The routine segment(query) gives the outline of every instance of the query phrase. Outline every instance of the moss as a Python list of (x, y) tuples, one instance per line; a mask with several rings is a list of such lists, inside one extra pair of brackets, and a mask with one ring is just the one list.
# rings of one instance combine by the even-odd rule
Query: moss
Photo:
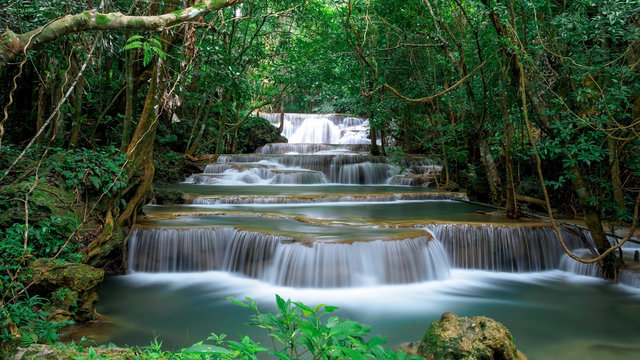
[[(55, 299), (51, 304), (63, 315), (73, 316), (75, 320), (83, 321), (92, 319), (94, 315), (94, 305), (97, 300), (97, 288), (104, 278), (104, 271), (84, 264), (62, 262), (49, 259), (37, 259), (31, 263), (29, 267), (34, 281), (31, 291), (45, 297)], [(53, 314), (57, 311), (49, 311)]]
[(177, 16), (181, 16), (184, 11), (184, 9), (180, 9), (173, 11), (172, 14), (175, 14)]
[(112, 21), (109, 16), (102, 14), (98, 14), (96, 18), (95, 22), (100, 25), (104, 25), (107, 24)]
[(131, 28), (142, 28), (146, 27), (146, 22), (144, 21), (146, 20), (133, 18), (133, 19), (128, 20), (129, 23)]
[[(70, 192), (54, 186), (47, 185), (41, 181), (34, 190), (29, 198), (30, 222), (34, 223), (46, 221), (53, 215), (59, 217), (70, 216), (79, 219), (82, 212), (81, 206), (75, 202), (75, 196)], [(24, 202), (16, 200), (14, 201), (6, 201), (5, 209), (0, 209), (0, 227), (7, 227), (14, 223), (24, 221)], [(3, 192), (7, 199), (23, 199), (33, 185), (33, 182), (24, 182), (7, 186), (3, 188)]]

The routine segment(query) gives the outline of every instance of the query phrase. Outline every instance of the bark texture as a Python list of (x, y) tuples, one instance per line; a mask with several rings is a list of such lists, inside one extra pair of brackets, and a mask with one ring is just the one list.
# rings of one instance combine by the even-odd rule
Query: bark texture
[(220, 9), (240, 3), (243, 0), (205, 0), (199, 4), (169, 13), (155, 16), (128, 16), (119, 12), (100, 14), (96, 9), (73, 15), (69, 15), (33, 30), (22, 34), (17, 34), (7, 28), (0, 36), (0, 68), (16, 58), (16, 57), (32, 48), (51, 41), (68, 34), (94, 30), (102, 31), (107, 30), (145, 30), (158, 31), (179, 23), (195, 18)]

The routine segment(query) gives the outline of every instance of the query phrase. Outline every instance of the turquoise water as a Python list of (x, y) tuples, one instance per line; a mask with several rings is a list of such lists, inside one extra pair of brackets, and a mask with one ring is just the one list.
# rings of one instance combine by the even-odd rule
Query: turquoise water
[(350, 289), (299, 289), (273, 286), (254, 280), (218, 272), (179, 274), (135, 274), (108, 278), (100, 290), (99, 312), (114, 321), (110, 340), (118, 344), (145, 345), (157, 337), (166, 347), (177, 349), (203, 339), (211, 332), (224, 333), (237, 340), (243, 333), (270, 345), (262, 330), (242, 325), (250, 314), (246, 309), (231, 304), (222, 296), (249, 297), (256, 299), (261, 309), (271, 312), (274, 308), (274, 293), (312, 305), (323, 303), (340, 306), (338, 315), (360, 321), (373, 327), (372, 333), (386, 337), (390, 347), (421, 338), (431, 322), (439, 318), (443, 312), (451, 311), (461, 315), (484, 315), (494, 318), (507, 326), (516, 340), (517, 345), (531, 360), (556, 359), (638, 359), (640, 348), (638, 325), (640, 321), (640, 290), (613, 285), (601, 280), (578, 276), (559, 271), (527, 274), (512, 274), (462, 270), (453, 270), (451, 279), (414, 284)]
[[(210, 229), (216, 227), (230, 227), (251, 232), (288, 235), (295, 240), (305, 240), (301, 254), (309, 257), (309, 267), (292, 267), (266, 251), (258, 257), (255, 242), (242, 247), (238, 261), (269, 267), (278, 264), (304, 275), (328, 273), (349, 274), (357, 268), (346, 262), (338, 270), (318, 260), (319, 254), (334, 254), (337, 259), (349, 252), (348, 260), (355, 258), (367, 265), (364, 277), (371, 276), (372, 270), (396, 271), (398, 267), (385, 268), (385, 261), (391, 257), (404, 269), (415, 255), (428, 260), (426, 266), (437, 267), (444, 276), (431, 277), (432, 281), (392, 285), (374, 285), (388, 282), (358, 282), (358, 286), (337, 288), (285, 287), (242, 276), (242, 268), (233, 273), (216, 271), (192, 273), (138, 273), (109, 277), (101, 287), (97, 310), (113, 322), (98, 341), (127, 345), (146, 345), (156, 338), (168, 349), (179, 349), (204, 339), (212, 332), (225, 333), (234, 341), (248, 334), (268, 347), (271, 341), (261, 329), (243, 326), (250, 314), (247, 309), (232, 305), (223, 297), (253, 297), (264, 311), (275, 310), (275, 294), (311, 305), (326, 304), (340, 306), (337, 315), (372, 325), (373, 334), (386, 337), (391, 348), (422, 338), (430, 323), (449, 311), (463, 316), (484, 315), (500, 321), (510, 329), (518, 347), (532, 360), (563, 359), (571, 360), (610, 359), (640, 359), (640, 290), (557, 270), (532, 273), (509, 273), (457, 269), (450, 266), (453, 254), (459, 262), (472, 261), (474, 257), (496, 259), (497, 253), (506, 264), (522, 261), (541, 261), (542, 248), (554, 253), (546, 260), (560, 258), (562, 251), (543, 242), (553, 242), (534, 224), (535, 231), (514, 231), (509, 227), (531, 224), (531, 220), (513, 221), (494, 213), (491, 207), (451, 200), (416, 200), (416, 196), (396, 198), (394, 194), (427, 194), (428, 188), (384, 185), (210, 185), (179, 184), (166, 187), (183, 192), (190, 201), (198, 197), (216, 198), (211, 202), (237, 202), (239, 196), (245, 204), (185, 205), (146, 206), (141, 226), (158, 237), (150, 236), (144, 248), (163, 262), (182, 259), (202, 261), (202, 247), (193, 252), (193, 245), (177, 246), (177, 238), (191, 239), (194, 232), (202, 239), (201, 231), (191, 231), (188, 237), (173, 235), (192, 228)], [(443, 250), (437, 259), (425, 257), (420, 249), (394, 257), (380, 251), (379, 243), (371, 241), (416, 237), (423, 224), (454, 224), (464, 229), (448, 233), (449, 256)], [(333, 245), (335, 252), (313, 252), (318, 240), (348, 242)], [(346, 195), (303, 204), (291, 204), (293, 197), (322, 197), (327, 195)], [(221, 239), (194, 243), (205, 246), (227, 242), (238, 245), (226, 235)], [(278, 252), (302, 246), (288, 240), (278, 244)], [(358, 202), (369, 193), (387, 201)], [(517, 266), (513, 271), (544, 268)], [(495, 238), (495, 224), (504, 238)], [(382, 255), (375, 264), (371, 255)], [(431, 245), (444, 245), (437, 238)], [(349, 241), (369, 241), (354, 245)]]

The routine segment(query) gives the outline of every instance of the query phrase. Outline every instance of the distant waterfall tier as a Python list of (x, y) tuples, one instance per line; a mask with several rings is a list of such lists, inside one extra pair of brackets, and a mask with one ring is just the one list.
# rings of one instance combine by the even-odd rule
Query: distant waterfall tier
[(445, 279), (449, 277), (449, 265), (442, 245), (428, 235), (400, 240), (386, 240), (360, 241), (349, 243), (321, 242), (300, 243), (289, 237), (225, 228), (160, 229), (136, 229), (130, 241), (129, 264), (131, 270), (139, 272), (167, 272), (226, 271), (240, 274), (277, 285), (297, 287), (344, 287), (421, 282), (431, 280)]
[(415, 200), (462, 200), (466, 199), (465, 193), (447, 192), (434, 192), (432, 193), (400, 193), (390, 194), (386, 193), (380, 194), (332, 194), (310, 195), (276, 196), (231, 196), (227, 195), (219, 196), (203, 196), (187, 197), (186, 202), (192, 204), (210, 205), (223, 204), (310, 204), (314, 203), (347, 202), (385, 202)]
[(370, 149), (370, 144), (346, 144), (342, 145), (336, 144), (292, 143), (272, 143), (259, 148), (256, 151), (257, 154), (280, 155), (289, 154), (337, 154), (362, 153), (367, 153)]
[(367, 120), (356, 117), (347, 117), (342, 115), (332, 114), (306, 114), (286, 113), (281, 115), (280, 113), (261, 113), (260, 116), (266, 119), (275, 126), (279, 128), (282, 119), (282, 135), (286, 137), (290, 143), (314, 143), (337, 144), (370, 144), (369, 133), (369, 124)]
[(204, 184), (319, 184), (325, 183), (350, 184), (386, 184), (390, 179), (399, 174), (402, 169), (411, 174), (415, 174), (415, 171), (430, 173), (437, 170), (438, 166), (433, 164), (431, 160), (424, 157), (415, 156), (398, 159), (393, 165), (386, 157), (363, 155), (334, 155), (324, 154), (302, 155), (273, 155), (250, 154), (246, 155), (221, 155), (218, 159), (218, 163), (209, 165), (204, 169), (204, 173), (194, 175), (187, 179), (185, 183)]
[(204, 173), (191, 175), (184, 183), (229, 185), (240, 184), (321, 184), (327, 183), (325, 175), (319, 171), (297, 168), (288, 168), (277, 163), (262, 162), (254, 164), (250, 163), (242, 164), (216, 164), (207, 166)]
[[(452, 267), (461, 268), (513, 272), (528, 272), (558, 269), (564, 253), (554, 230), (548, 226), (495, 226), (473, 225), (446, 224), (429, 226), (436, 238), (440, 240), (449, 255)], [(585, 246), (581, 238), (568, 232), (563, 232), (564, 241), (570, 249), (581, 248)]]

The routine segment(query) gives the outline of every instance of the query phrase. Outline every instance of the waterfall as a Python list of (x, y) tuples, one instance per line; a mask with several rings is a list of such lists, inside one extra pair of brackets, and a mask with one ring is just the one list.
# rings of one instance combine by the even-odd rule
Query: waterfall
[(273, 161), (262, 160), (258, 162), (210, 164), (206, 166), (203, 174), (195, 174), (186, 179), (184, 183), (201, 184), (235, 185), (242, 184), (322, 184), (327, 182), (323, 172), (301, 168), (296, 166), (288, 167)]
[(254, 232), (238, 231), (232, 228), (146, 229), (139, 228), (134, 230), (129, 243), (129, 266), (132, 271), (143, 272), (185, 272), (219, 270), (241, 273), (256, 278), (261, 278), (274, 254), (279, 242), (292, 240), (281, 236), (269, 235)]
[[(222, 180), (215, 180), (221, 177), (199, 177), (195, 175), (187, 179), (185, 183), (195, 183), (216, 184), (226, 180), (233, 182), (244, 179), (251, 180), (245, 183), (273, 183), (259, 180), (269, 180), (273, 178), (269, 169), (302, 171), (306, 170), (315, 171), (323, 173), (326, 179), (317, 183), (325, 182), (343, 184), (385, 184), (404, 167), (410, 174), (415, 174), (415, 170), (422, 171), (426, 168), (437, 169), (429, 158), (415, 156), (400, 158), (392, 164), (389, 159), (384, 157), (358, 154), (343, 155), (315, 153), (313, 154), (279, 154), (275, 155), (259, 154), (233, 155), (221, 155), (218, 159), (218, 165), (210, 165), (205, 168), (205, 174), (211, 172), (225, 175)], [(433, 175), (424, 175), (431, 179)], [(244, 174), (243, 171), (250, 171)]]
[(369, 144), (347, 144), (343, 145), (327, 144), (311, 144), (289, 143), (272, 143), (259, 148), (256, 151), (257, 154), (279, 155), (290, 154), (314, 154), (321, 152), (345, 153), (345, 155), (351, 152), (361, 153), (369, 151)]
[[(602, 272), (601, 268), (598, 263), (586, 264), (573, 259), (567, 254), (563, 254), (559, 264), (559, 268), (561, 270), (579, 275), (595, 277), (599, 277), (602, 276)], [(579, 257), (586, 259), (593, 257), (591, 253), (588, 249), (572, 249), (573, 254)]]
[(275, 265), (269, 278), (271, 283), (300, 287), (314, 287), (318, 288), (364, 286), (371, 285), (408, 283), (449, 278), (449, 268), (443, 248), (436, 240), (429, 241), (427, 236), (399, 241), (382, 241), (356, 242), (349, 244), (315, 242), (311, 247), (298, 244), (282, 247), (275, 257)]
[[(527, 272), (557, 269), (561, 258), (564, 253), (554, 230), (547, 226), (514, 226), (446, 224), (442, 225), (434, 225), (429, 227), (437, 238), (441, 241), (448, 254), (453, 267), (461, 268), (513, 272)], [(570, 249), (583, 247), (582, 240), (577, 236), (564, 232), (563, 236), (565, 242)]]
[(398, 167), (387, 164), (380, 163), (364, 162), (365, 163), (350, 164), (346, 164), (339, 167), (336, 182), (344, 184), (381, 184), (386, 183), (389, 178), (401, 171)]
[(636, 267), (637, 268), (626, 269), (621, 272), (618, 279), (620, 283), (636, 288), (640, 288), (640, 268)]
[[(355, 117), (346, 117), (342, 115), (334, 114), (306, 114), (284, 113), (284, 126), (282, 135), (286, 137), (290, 143), (315, 143), (338, 144), (370, 144), (369, 133), (369, 121), (364, 119)], [(276, 127), (280, 126), (280, 113), (261, 113), (260, 116), (266, 119)]]
[(340, 128), (326, 118), (308, 118), (295, 131), (288, 140), (293, 143), (317, 143), (336, 144), (340, 139)]
[(150, 229), (137, 228), (130, 239), (129, 264), (131, 270), (139, 272), (185, 272), (218, 270), (232, 272), (266, 281), (276, 285), (300, 287), (344, 287), (407, 283), (449, 278), (449, 265), (442, 245), (428, 235), (401, 240), (380, 240), (340, 243), (316, 241), (309, 243), (300, 243), (289, 237), (238, 230), (230, 228)]
[(294, 196), (204, 196), (187, 199), (187, 202), (193, 204), (211, 205), (220, 204), (304, 204), (338, 202), (385, 202), (415, 200), (462, 200), (466, 199), (465, 193), (432, 193), (427, 192), (423, 193), (406, 193), (384, 194), (352, 194), (348, 195), (334, 194), (330, 194)]

